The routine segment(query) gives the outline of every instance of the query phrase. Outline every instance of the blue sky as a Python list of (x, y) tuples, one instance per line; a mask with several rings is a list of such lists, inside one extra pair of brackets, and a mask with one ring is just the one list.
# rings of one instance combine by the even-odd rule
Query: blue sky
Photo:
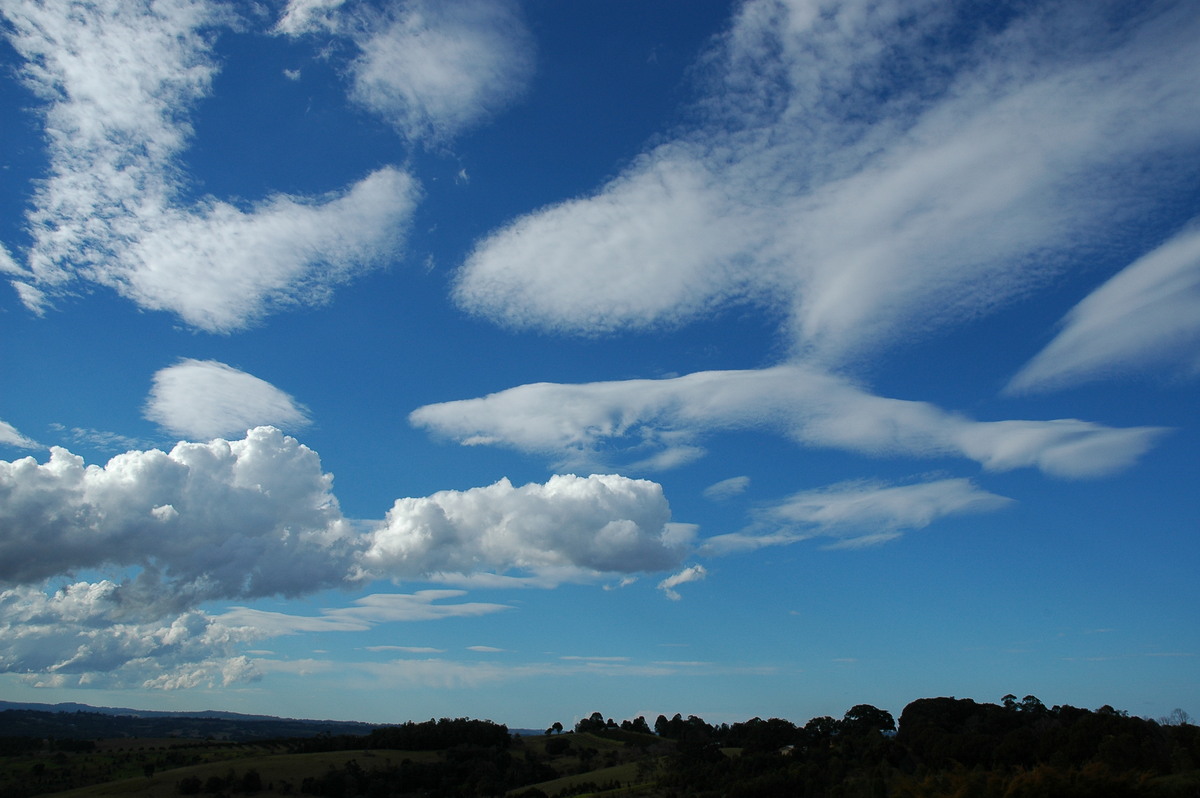
[(236, 711), (383, 722), (466, 715), (537, 729), (599, 711), (616, 719), (682, 712), (715, 722), (777, 716), (799, 721), (869, 702), (898, 714), (911, 699), (944, 694), (993, 702), (1008, 693), (1153, 717), (1200, 707), (1197, 376), (1200, 372), (1200, 21), (1188, 3), (803, 2), (281, 2), (255, 3), (1, 0), (0, 214), (0, 693), (13, 700)]

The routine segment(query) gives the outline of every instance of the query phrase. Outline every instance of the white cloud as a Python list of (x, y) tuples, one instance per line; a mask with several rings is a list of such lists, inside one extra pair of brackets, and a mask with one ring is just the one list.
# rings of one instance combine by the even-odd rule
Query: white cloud
[(451, 135), (493, 114), (522, 92), (533, 70), (533, 42), (514, 4), (492, 0), (440, 0), (436, 2), (411, 2), (384, 26), (357, 40), (362, 54), (352, 65), (353, 98), (385, 118), (410, 140), (437, 140)]
[(336, 29), (335, 15), (344, 4), (346, 0), (290, 0), (276, 25), (276, 32), (291, 35), (298, 35)]
[[(966, 479), (944, 479), (908, 485), (892, 486), (876, 482), (843, 483), (817, 490), (800, 492), (763, 510), (752, 530), (713, 537), (705, 541), (703, 551), (713, 555), (777, 545), (784, 545), (819, 536), (835, 538), (837, 547), (874, 545), (897, 537), (905, 530), (923, 528), (941, 518), (954, 515), (997, 511), (1010, 504), (1010, 499), (982, 490)], [(759, 532), (765, 526), (771, 531)]]
[(191, 610), (161, 618), (132, 618), (119, 585), (106, 580), (94, 583), (77, 582), (48, 593), (37, 587), (21, 586), (0, 591), (0, 672), (26, 674), (33, 683), (43, 685), (93, 687), (146, 686), (167, 689), (204, 684), (225, 684), (257, 678), (257, 673), (235, 648), (250, 639), (242, 631), (221, 626), (203, 612)]
[(351, 565), (350, 525), (342, 517), (316, 453), (272, 428), (256, 428), (242, 440), (178, 444), (170, 451), (132, 451), (112, 458), (105, 466), (84, 466), (83, 459), (55, 446), (48, 462), (40, 465), (31, 457), (0, 464), (0, 582), (32, 583), (83, 568), (141, 567), (139, 576), (119, 585), (117, 596), (127, 609), (187, 607), (205, 599), (299, 594), (342, 583)]
[(365, 650), (376, 652), (384, 652), (395, 651), (404, 653), (423, 654), (432, 654), (445, 653), (445, 649), (441, 649), (425, 646), (378, 645), (380, 646), (366, 646)]
[(221, 333), (245, 327), (268, 313), (294, 305), (320, 303), (330, 298), (333, 288), (373, 264), (379, 264), (398, 252), (419, 192), (416, 182), (406, 173), (386, 167), (367, 176), (341, 193), (317, 201), (276, 195), (248, 214), (227, 203), (211, 200), (196, 210), (167, 212), (141, 232), (135, 244), (122, 253), (122, 264), (96, 276), (145, 308), (173, 311), (192, 326)]
[(408, 0), (381, 14), (343, 8), (343, 0), (291, 0), (276, 26), (275, 32), (295, 36), (320, 32), (349, 36), (360, 52), (350, 65), (351, 97), (392, 124), (400, 134), (412, 141), (440, 141), (488, 118), (522, 94), (534, 69), (534, 41), (526, 27), (517, 4), (504, 0)]
[[(263, 637), (310, 632), (364, 631), (380, 623), (429, 621), (455, 617), (475, 617), (512, 609), (507, 605), (481, 602), (439, 603), (466, 595), (464, 590), (423, 590), (410, 594), (373, 594), (354, 600), (350, 607), (322, 609), (320, 616), (300, 616), (236, 606), (216, 617), (216, 621), (225, 626), (237, 629), (250, 628)], [(431, 649), (402, 649), (408, 651)]]
[(737, 476), (720, 481), (711, 485), (704, 489), (703, 494), (706, 498), (719, 501), (727, 499), (744, 492), (750, 484), (750, 476)]
[(1013, 392), (1048, 390), (1120, 373), (1147, 369), (1152, 366), (1178, 364), (1189, 374), (1200, 374), (1200, 229), (1193, 228), (1172, 238), (1157, 249), (1134, 262), (1090, 294), (1068, 313), (1057, 336), (1013, 378), (1006, 390)]
[(674, 588), (686, 583), (703, 580), (707, 575), (707, 570), (701, 565), (697, 564), (686, 568), (679, 572), (661, 581), (657, 588), (663, 590), (666, 597), (674, 601), (680, 600), (681, 596)]
[[(1200, 21), (1181, 7), (1157, 3), (1118, 22), (1104, 8), (1075, 4), (1011, 21), (1002, 30), (966, 29), (952, 8), (939, 3), (849, 2), (823, 4), (756, 0), (745, 4), (721, 46), (704, 63), (717, 78), (710, 99), (698, 107), (702, 125), (680, 138), (649, 150), (596, 192), (523, 216), (479, 243), (458, 274), (454, 295), (464, 308), (514, 326), (591, 333), (682, 322), (732, 299), (748, 297), (789, 312), (789, 330), (797, 349), (829, 363), (845, 360), (938, 327), (988, 312), (1077, 261), (1063, 256), (1114, 241), (1145, 207), (1129, 181), (1158, 181), (1157, 189), (1184, 184), (1195, 175), (1168, 174), (1162, 154), (1197, 153), (1200, 129), (1183, 121), (1200, 115), (1200, 100), (1190, 78), (1200, 67)], [(962, 48), (937, 60), (923, 57), (928, 38), (959, 37)], [(1128, 165), (1149, 164), (1145, 177), (1135, 177)]]
[[(210, 600), (302, 595), (372, 575), (386, 578), (452, 581), (496, 587), (550, 587), (566, 581), (595, 580), (603, 574), (663, 570), (675, 566), (691, 548), (695, 527), (670, 522), (670, 509), (658, 484), (616, 476), (556, 476), (546, 483), (514, 488), (505, 480), (484, 488), (397, 501), (384, 522), (353, 524), (343, 517), (317, 454), (271, 426), (251, 429), (243, 440), (179, 443), (170, 451), (128, 451), (97, 467), (57, 446), (43, 465), (31, 457), (0, 463), (0, 671), (24, 674), (35, 684), (67, 686), (176, 688), (257, 679), (262, 661), (248, 661), (238, 649), (245, 643), (283, 634), (365, 631), (379, 624), (481, 616), (512, 609), (504, 604), (461, 601), (463, 590), (442, 589), (368, 595), (309, 617), (237, 606), (213, 616), (197, 608)], [(83, 569), (126, 575), (94, 582), (62, 580)]]
[(292, 397), (263, 380), (219, 362), (186, 359), (157, 372), (145, 409), (145, 416), (173, 433), (204, 439), (243, 433), (253, 427), (269, 425), (293, 430), (307, 426), (310, 422), (306, 408), (296, 403)]
[(22, 72), (28, 86), (44, 98), (43, 113), (49, 140), (50, 173), (36, 193), (28, 223), (34, 240), (27, 255), (33, 279), (15, 285), (29, 309), (41, 313), (53, 294), (70, 290), (71, 281), (81, 278), (108, 286), (144, 307), (171, 311), (196, 328), (225, 332), (239, 329), (282, 307), (326, 300), (333, 287), (396, 253), (418, 195), (416, 184), (407, 174), (385, 167), (337, 194), (315, 199), (275, 195), (248, 212), (208, 197), (190, 209), (180, 206), (181, 172), (177, 162), (192, 133), (186, 115), (209, 91), (217, 68), (211, 52), (211, 29), (231, 21), (228, 10), (209, 3), (166, 0), (151, 7), (111, 0), (81, 6), (25, 2), (7, 4), (3, 11), (11, 27), (10, 42), (26, 61)]
[(639, 456), (644, 464), (676, 451), (699, 452), (699, 438), (712, 431), (763, 429), (783, 434), (802, 445), (842, 449), (874, 456), (967, 457), (994, 471), (1033, 466), (1058, 477), (1092, 477), (1117, 471), (1133, 463), (1163, 431), (1155, 427), (1114, 428), (1079, 420), (979, 422), (926, 403), (874, 396), (847, 380), (807, 366), (789, 365), (760, 370), (700, 372), (671, 379), (604, 382), (574, 385), (546, 383), (523, 385), (480, 398), (422, 406), (409, 415), (411, 423), (454, 438), (465, 445), (504, 445), (554, 458), (560, 464), (588, 464), (609, 459), (611, 454)]
[(0, 445), (4, 445), (28, 449), (36, 449), (43, 448), (41, 445), (19, 432), (15, 427), (7, 422), (0, 420)]
[(382, 525), (374, 531), (361, 561), (370, 574), (401, 579), (440, 573), (457, 574), (512, 570), (540, 575), (556, 574), (583, 577), (600, 573), (654, 571), (672, 567), (686, 555), (694, 528), (670, 522), (670, 510), (659, 484), (612, 475), (556, 475), (544, 484), (531, 483), (517, 489), (506, 479), (487, 487), (461, 491), (442, 491), (425, 498), (398, 499)]

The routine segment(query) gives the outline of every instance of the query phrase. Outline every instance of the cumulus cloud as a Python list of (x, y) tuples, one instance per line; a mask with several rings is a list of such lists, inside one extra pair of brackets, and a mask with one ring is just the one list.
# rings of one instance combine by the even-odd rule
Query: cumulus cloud
[(205, 613), (194, 610), (153, 618), (131, 618), (119, 584), (104, 579), (96, 583), (74, 582), (49, 593), (37, 587), (23, 585), (0, 591), (0, 672), (23, 674), (36, 686), (120, 687), (137, 686), (166, 689), (207, 685), (221, 685), (256, 679), (257, 673), (246, 658), (236, 652), (238, 646), (254, 638), (239, 630), (217, 624)]
[(520, 386), (483, 397), (423, 406), (410, 414), (411, 423), (454, 438), (464, 445), (503, 445), (552, 457), (560, 464), (601, 462), (612, 456), (637, 457), (644, 463), (672, 461), (671, 453), (682, 451), (689, 456), (701, 451), (698, 442), (706, 432), (760, 429), (778, 432), (805, 446), (834, 448), (876, 456), (966, 457), (993, 471), (1033, 467), (1055, 476), (1092, 478), (1130, 466), (1163, 431), (1148, 427), (1114, 428), (1075, 419), (980, 422), (940, 409), (933, 404), (875, 396), (851, 382), (809, 366), (787, 365), (761, 370), (700, 372), (670, 379), (567, 384), (541, 383)]
[(299, 594), (344, 582), (351, 563), (350, 529), (331, 491), (332, 477), (323, 473), (316, 453), (272, 428), (256, 428), (239, 441), (215, 440), (209, 443), (179, 443), (170, 451), (133, 451), (114, 457), (105, 466), (84, 466), (83, 459), (55, 446), (47, 463), (39, 464), (31, 457), (0, 464), (0, 581), (30, 584), (83, 568), (138, 567), (139, 575), (117, 586), (115, 597), (133, 609), (147, 605), (186, 607), (207, 599)]
[(27, 307), (41, 313), (51, 297), (81, 278), (111, 287), (143, 307), (171, 311), (196, 328), (225, 332), (240, 329), (278, 308), (326, 300), (332, 288), (362, 270), (376, 266), (400, 246), (418, 194), (416, 182), (401, 171), (385, 167), (337, 193), (315, 198), (275, 195), (248, 211), (208, 197), (191, 208), (181, 205), (181, 171), (177, 162), (192, 133), (186, 114), (209, 92), (217, 67), (211, 51), (211, 30), (231, 22), (227, 7), (170, 0), (152, 6), (107, 0), (82, 6), (25, 2), (5, 4), (9, 41), (25, 61), (22, 73), (27, 85), (44, 99), (43, 114), (49, 143), (50, 173), (36, 192), (28, 219), (33, 241), (27, 254), (30, 278), (15, 284)]
[(4, 445), (28, 449), (35, 449), (42, 448), (41, 445), (21, 433), (12, 425), (0, 419), (0, 445)]
[(428, 497), (397, 500), (381, 526), (373, 532), (361, 562), (370, 574), (408, 579), (433, 574), (469, 574), (481, 571), (519, 571), (565, 578), (616, 572), (658, 571), (675, 566), (687, 553), (694, 531), (692, 526), (670, 522), (670, 510), (659, 484), (612, 475), (556, 475), (544, 484), (533, 483), (517, 488), (505, 479), (492, 485), (465, 491), (442, 491)]
[[(126, 452), (100, 468), (57, 446), (43, 465), (29, 457), (0, 464), (0, 583), (32, 584), (80, 569), (137, 567), (138, 576), (117, 585), (115, 595), (133, 611), (188, 607), (204, 600), (302, 594), (365, 576), (398, 579), (436, 579), (451, 574), (467, 577), (516, 571), (554, 582), (606, 574), (665, 570), (676, 565), (688, 551), (696, 529), (673, 521), (660, 484), (613, 475), (561, 476), (515, 488), (506, 479), (486, 487), (397, 500), (382, 522), (363, 522), (361, 531), (344, 518), (316, 453), (271, 426), (249, 430), (243, 440), (177, 444), (168, 454), (158, 450)], [(412, 604), (396, 605), (398, 598), (368, 597), (353, 611), (333, 611), (314, 624), (359, 622), (365, 613), (412, 613)], [(417, 597), (432, 600), (446, 594), (430, 593)]]
[(1192, 227), (1125, 268), (1089, 295), (1065, 315), (1059, 334), (1013, 378), (1006, 389), (1013, 394), (1058, 388), (1119, 373), (1128, 373), (1163, 364), (1180, 366), (1187, 374), (1200, 374), (1200, 227)]
[(534, 69), (534, 43), (516, 4), (502, 0), (454, 0), (435, 2), (410, 0), (383, 14), (375, 15), (354, 10), (344, 11), (340, 0), (291, 0), (276, 26), (276, 32), (294, 36), (318, 32), (330, 32), (351, 37), (360, 52), (350, 65), (351, 95), (356, 102), (382, 116), (410, 141), (440, 141), (496, 113), (523, 92)]
[(145, 409), (145, 416), (173, 433), (204, 439), (243, 433), (250, 428), (269, 425), (290, 429), (302, 428), (310, 423), (307, 410), (287, 394), (263, 380), (219, 362), (185, 359), (174, 365), (160, 370), (154, 375), (153, 384)]
[[(128, 451), (97, 467), (56, 446), (45, 464), (30, 457), (0, 464), (0, 672), (25, 673), (33, 683), (64, 686), (143, 686), (169, 689), (258, 678), (260, 662), (247, 660), (241, 650), (249, 642), (284, 634), (364, 631), (379, 624), (480, 616), (512, 609), (504, 604), (460, 601), (463, 590), (423, 590), (410, 594), (371, 594), (314, 615), (297, 615), (240, 606), (213, 616), (200, 608), (207, 601), (309, 594), (323, 588), (355, 585), (364, 577), (487, 584), (492, 587), (551, 586), (566, 581), (593, 581), (607, 574), (673, 569), (691, 549), (695, 528), (672, 521), (660, 484), (611, 475), (563, 476), (515, 489), (506, 479), (487, 487), (398, 500), (383, 521), (353, 523), (344, 518), (316, 453), (272, 427), (257, 427), (239, 441), (181, 442), (169, 451)], [(89, 583), (71, 576), (81, 570), (121, 574)]]
[(701, 565), (697, 564), (686, 568), (679, 572), (661, 581), (658, 585), (658, 589), (662, 590), (666, 597), (674, 601), (680, 600), (681, 596), (674, 588), (686, 583), (703, 580), (707, 575), (707, 570)]
[(761, 511), (757, 522), (750, 530), (713, 537), (705, 541), (703, 551), (710, 554), (721, 554), (776, 545), (784, 545), (819, 536), (834, 538), (838, 547), (873, 545), (898, 537), (906, 530), (923, 528), (941, 518), (952, 515), (992, 512), (1011, 504), (1010, 499), (982, 490), (967, 479), (944, 479), (899, 486), (867, 481), (837, 484), (822, 489), (797, 493)]
[[(523, 216), (481, 241), (456, 276), (455, 296), (462, 307), (513, 326), (586, 333), (679, 323), (731, 300), (751, 298), (784, 310), (796, 349), (827, 362), (841, 362), (933, 328), (989, 312), (1079, 260), (1067, 256), (1112, 242), (1157, 193), (1127, 190), (1140, 179), (1180, 187), (1195, 176), (1170, 173), (1175, 155), (1198, 152), (1200, 130), (1184, 121), (1200, 114), (1190, 77), (1200, 68), (1200, 23), (1179, 4), (1153, 3), (1133, 15), (1116, 13), (1108, 4), (1071, 4), (1022, 16), (1015, 10), (999, 13), (991, 25), (961, 24), (970, 10), (932, 1), (824, 3), (753, 0), (742, 5), (729, 32), (703, 63), (713, 80), (711, 96), (696, 109), (699, 126), (649, 150), (595, 192)], [(935, 60), (921, 56), (930, 38), (961, 43)], [(1140, 177), (1129, 164), (1148, 165)]]

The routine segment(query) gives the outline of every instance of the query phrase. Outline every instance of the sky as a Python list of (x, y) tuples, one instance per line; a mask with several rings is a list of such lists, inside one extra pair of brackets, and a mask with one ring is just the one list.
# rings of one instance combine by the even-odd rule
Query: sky
[(995, 702), (1007, 694), (1157, 718), (1177, 707), (1200, 713), (1200, 390), (1200, 18), (1191, 2), (946, 2), (942, 0), (615, 0), (437, 1), (0, 0), (0, 695), (9, 700), (388, 722), (469, 716), (534, 729), (587, 716), (697, 715), (711, 722), (836, 716), (863, 702), (898, 714), (912, 699), (944, 695)]

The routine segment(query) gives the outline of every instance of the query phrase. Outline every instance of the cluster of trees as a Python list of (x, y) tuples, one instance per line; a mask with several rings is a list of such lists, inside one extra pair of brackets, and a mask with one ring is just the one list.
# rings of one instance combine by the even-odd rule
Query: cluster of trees
[(384, 749), (418, 751), (444, 750), (459, 746), (507, 749), (511, 740), (507, 726), (490, 721), (465, 718), (443, 718), (419, 723), (410, 721), (400, 725), (375, 728), (367, 735), (324, 735), (299, 740), (275, 741), (287, 743), (293, 751), (308, 753), (326, 751)]
[[(1180, 797), (1200, 794), (1200, 728), (1183, 723), (1169, 725), (1134, 717), (1106, 706), (1094, 711), (1067, 706), (1046, 707), (1035, 697), (1006, 696), (999, 705), (952, 698), (921, 699), (906, 706), (897, 726), (889, 713), (867, 705), (854, 706), (841, 720), (817, 717), (800, 727), (782, 719), (753, 720), (727, 727), (712, 727), (695, 717), (682, 722), (679, 748), (658, 783), (665, 796), (929, 796), (1033, 797), (1110, 796)], [(740, 756), (724, 757), (718, 747), (740, 746)]]

